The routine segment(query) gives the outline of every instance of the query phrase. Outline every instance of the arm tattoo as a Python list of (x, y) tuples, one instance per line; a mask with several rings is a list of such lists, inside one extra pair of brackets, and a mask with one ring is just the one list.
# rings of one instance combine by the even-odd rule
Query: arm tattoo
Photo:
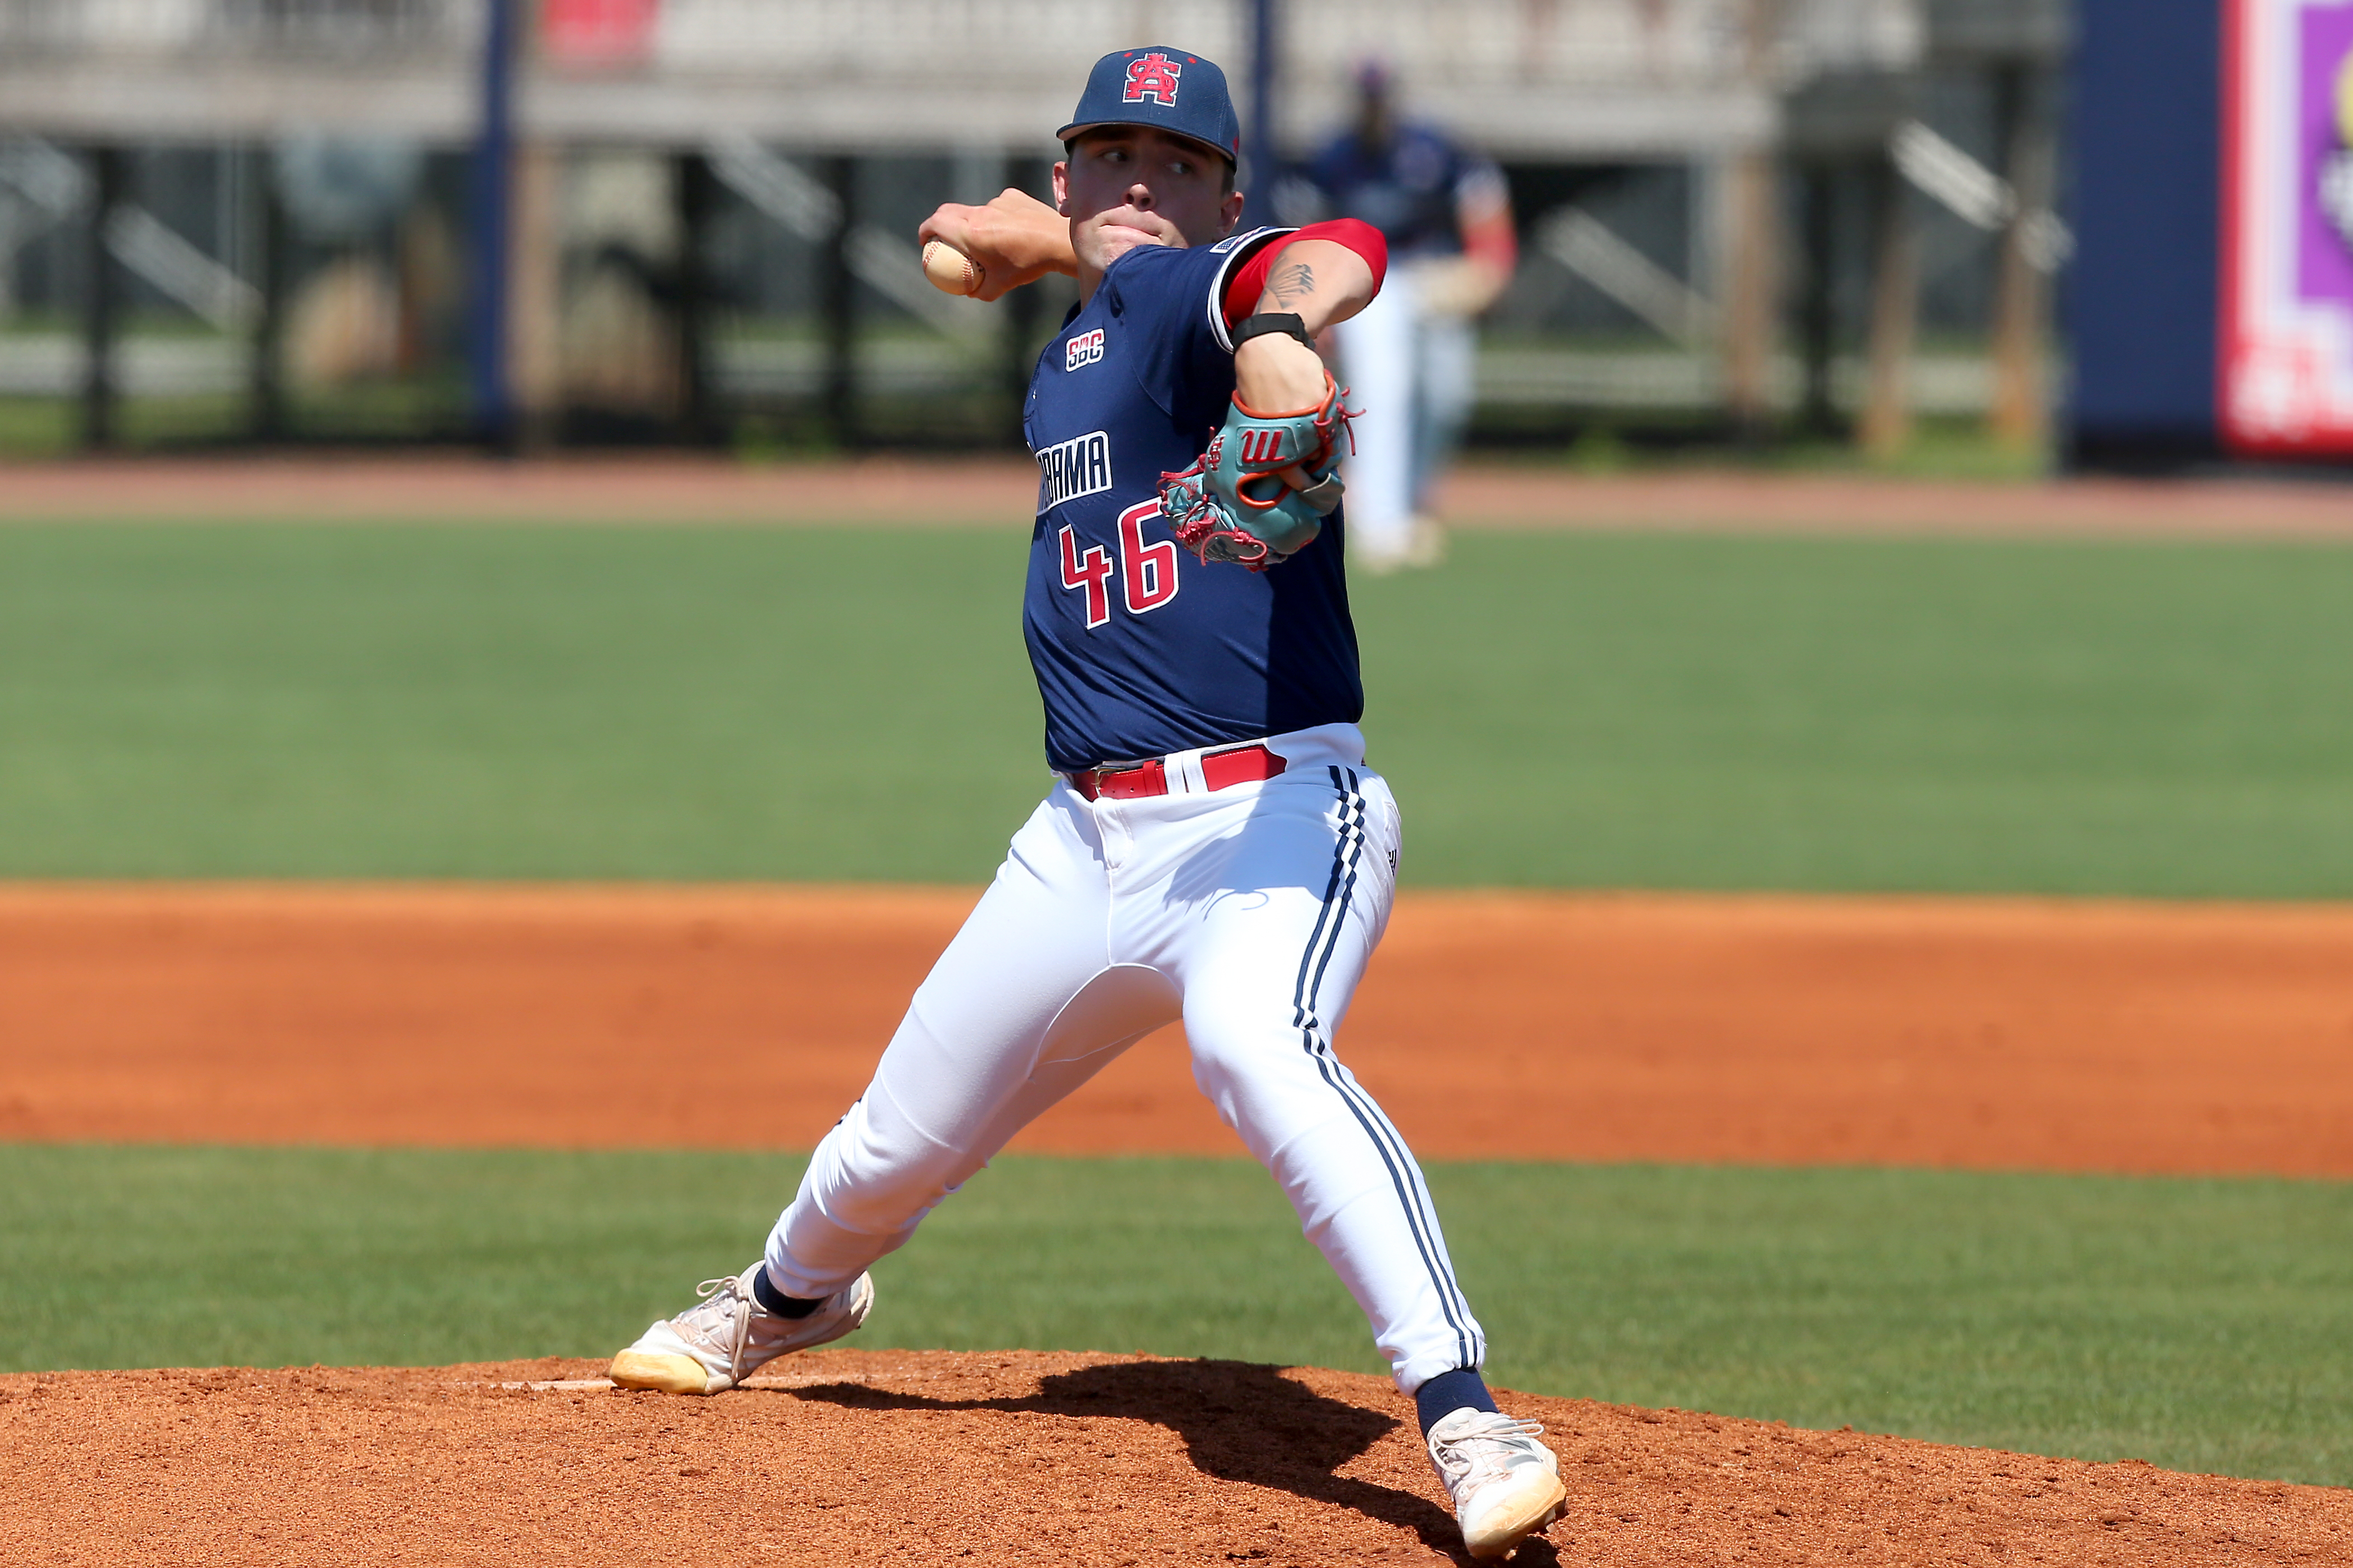
[(1266, 285), (1266, 292), (1281, 307), (1314, 293), (1316, 285), (1313, 268), (1304, 262), (1293, 262), (1274, 269)]

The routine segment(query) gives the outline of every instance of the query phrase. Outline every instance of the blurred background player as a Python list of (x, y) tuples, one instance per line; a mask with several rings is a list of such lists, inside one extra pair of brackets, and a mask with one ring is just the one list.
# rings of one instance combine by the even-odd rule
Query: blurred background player
[(1370, 307), (1335, 331), (1346, 377), (1365, 413), (1356, 422), (1357, 454), (1346, 468), (1352, 550), (1359, 564), (1376, 572), (1437, 563), (1444, 540), (1431, 504), (1435, 482), (1461, 440), (1474, 395), (1474, 322), (1511, 281), (1517, 252), (1509, 192), (1500, 168), (1433, 126), (1400, 118), (1394, 74), (1375, 58), (1358, 67), (1355, 121), (1317, 153), (1300, 177), (1286, 184), (1279, 202), (1289, 223), (1337, 215), (1359, 219), (1382, 231), (1392, 263), (1387, 284)]

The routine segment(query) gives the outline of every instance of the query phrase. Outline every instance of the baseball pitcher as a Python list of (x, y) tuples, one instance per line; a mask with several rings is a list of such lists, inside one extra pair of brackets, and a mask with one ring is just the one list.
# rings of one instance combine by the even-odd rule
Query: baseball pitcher
[(1400, 828), (1389, 788), (1365, 763), (1357, 652), (1344, 579), (1339, 465), (1349, 411), (1311, 342), (1375, 298), (1388, 260), (1379, 232), (1358, 221), (1240, 230), (1238, 120), (1219, 68), (1180, 48), (1150, 47), (1107, 55), (1092, 71), (1053, 173), (1055, 209), (1009, 190), (984, 206), (943, 205), (920, 231), (969, 258), (976, 293), (990, 300), (1052, 271), (1076, 278), (1080, 300), (1039, 361), (1026, 397), (1025, 430), (1040, 474), (1023, 612), (1055, 784), (1013, 841), (994, 882), (919, 989), (865, 1092), (822, 1142), (757, 1263), (702, 1287), (700, 1304), (650, 1329), (612, 1365), (616, 1384), (689, 1394), (725, 1391), (776, 1355), (839, 1339), (865, 1321), (875, 1294), (868, 1271), (1018, 1131), (1149, 1031), (1181, 1018), (1198, 1088), (1287, 1193), (1304, 1230), (1353, 1293), (1419, 1420), (1472, 1554), (1498, 1557), (1557, 1517), (1566, 1494), (1535, 1425), (1500, 1415), (1481, 1376), (1484, 1336), (1455, 1278), (1423, 1174), (1392, 1123), (1335, 1054), (1333, 1039), (1391, 909)]

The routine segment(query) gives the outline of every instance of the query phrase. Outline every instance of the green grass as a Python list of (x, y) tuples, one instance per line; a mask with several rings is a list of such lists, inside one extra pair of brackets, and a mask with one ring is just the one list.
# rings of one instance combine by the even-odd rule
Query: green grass
[[(2170, 1468), (2344, 1485), (2353, 1481), (2353, 1185), (2316, 1183), (2110, 1179), (1873, 1171), (1451, 1164), (1430, 1171), (1461, 1276), (1490, 1331), (1493, 1380), (1519, 1388), (2092, 1458), (2141, 1457)], [(749, 1259), (800, 1169), (792, 1156), (651, 1153), (421, 1152), (0, 1146), (0, 1367), (413, 1363), (607, 1352), (686, 1302), (693, 1280)], [(880, 1304), (865, 1345), (1128, 1349), (1377, 1370), (1360, 1320), (1260, 1170), (1240, 1161), (1006, 1159), (939, 1212), (909, 1248), (879, 1267)]]
[(1914, 479), (2018, 482), (2045, 478), (2052, 470), (2052, 453), (2038, 447), (2023, 447), (1995, 437), (1978, 418), (1939, 416), (1918, 418), (1909, 439), (1897, 450), (1883, 455), (1865, 451), (1850, 439), (1785, 429), (1766, 446), (1744, 447), (1696, 443), (1672, 446), (1637, 445), (1607, 420), (1595, 420), (1567, 444), (1510, 446), (1482, 453), (1483, 461), (1533, 468), (1561, 468), (1589, 475), (1712, 471), (1736, 477), (1743, 473), (1786, 471), (1849, 474)]
[(1021, 540), (968, 534), (371, 529), (100, 529), (0, 531), (0, 875), (895, 878), (978, 882), (1044, 787), (1039, 715), (1018, 640)]
[(1377, 763), (1392, 773), (1407, 812), (1407, 879), (1435, 883), (2339, 897), (2353, 889), (2353, 549), (2167, 545), (1472, 536), (1446, 573), (1361, 585)]
[[(1043, 786), (1039, 715), (1018, 638), (1023, 539), (984, 531), (78, 526), (0, 529), (0, 876), (393, 876), (981, 879)], [(2337, 546), (1468, 535), (1445, 570), (1357, 584), (1375, 758), (1406, 805), (1408, 881), (1430, 884), (2353, 897), (2353, 550)]]
[[(464, 389), (455, 377), (430, 376), (390, 381), (373, 381), (323, 390), (292, 389), (285, 405), (286, 434), (301, 440), (447, 439), (465, 431)], [(242, 390), (124, 395), (114, 405), (113, 441), (123, 451), (221, 444), (249, 439), (254, 417), (250, 394)], [(56, 459), (82, 452), (83, 416), (79, 397), (0, 396), (0, 459)]]

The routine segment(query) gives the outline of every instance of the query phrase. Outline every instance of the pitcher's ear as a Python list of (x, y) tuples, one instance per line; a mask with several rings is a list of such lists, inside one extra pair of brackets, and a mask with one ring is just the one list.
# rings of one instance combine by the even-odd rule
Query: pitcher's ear
[(1222, 239), (1231, 235), (1238, 226), (1245, 203), (1244, 194), (1237, 190), (1225, 197), (1221, 205), (1220, 213), (1221, 226), (1219, 237)]

